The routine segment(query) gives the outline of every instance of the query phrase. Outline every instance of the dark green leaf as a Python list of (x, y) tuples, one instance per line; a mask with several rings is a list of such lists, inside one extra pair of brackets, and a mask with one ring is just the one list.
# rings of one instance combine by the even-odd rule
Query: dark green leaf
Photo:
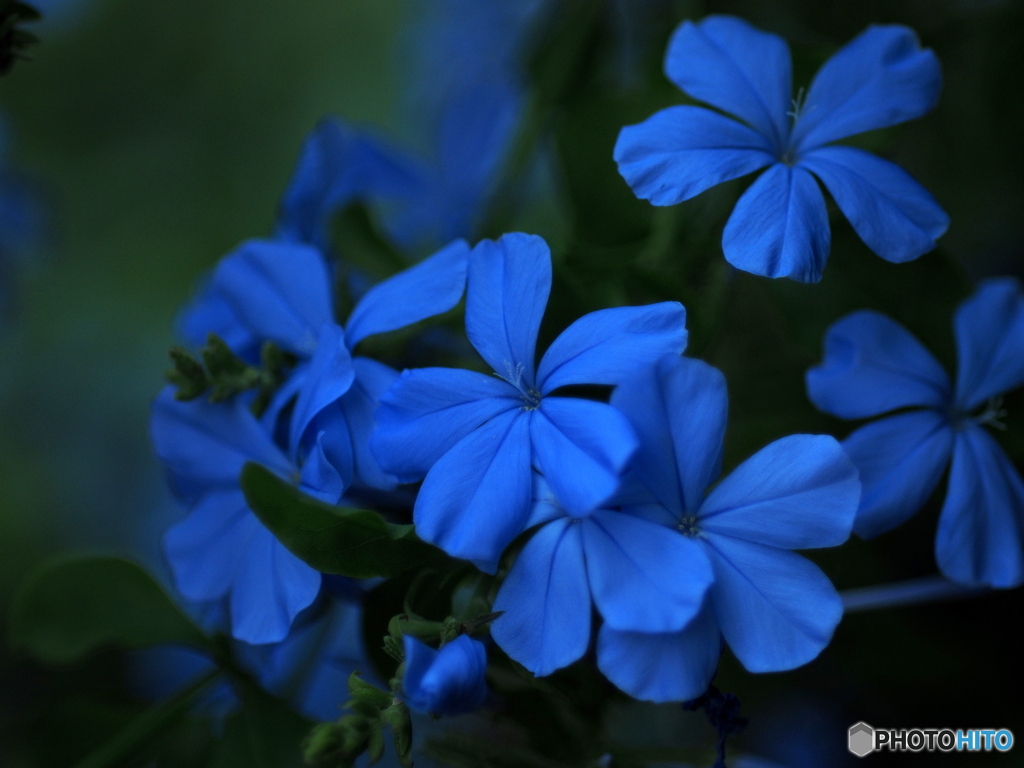
[(291, 552), (319, 571), (357, 578), (390, 577), (439, 556), (440, 551), (417, 538), (412, 525), (397, 525), (388, 523), (376, 512), (335, 507), (306, 496), (296, 488), (258, 465), (250, 463), (242, 471), (242, 486), (248, 503), (259, 518)]
[(310, 730), (311, 723), (293, 710), (284, 702), (262, 690), (255, 683), (244, 681), (239, 688), (243, 707), (226, 721), (223, 740), (216, 750), (210, 768), (289, 768), (303, 765), (302, 743)]
[(180, 610), (162, 588), (138, 565), (123, 559), (112, 557), (73, 557), (45, 563), (25, 579), (12, 601), (9, 630), (10, 644), (27, 650), (40, 661), (51, 663), (70, 663), (102, 646), (113, 645), (125, 648), (138, 648), (161, 644), (185, 644), (208, 649), (211, 643)]

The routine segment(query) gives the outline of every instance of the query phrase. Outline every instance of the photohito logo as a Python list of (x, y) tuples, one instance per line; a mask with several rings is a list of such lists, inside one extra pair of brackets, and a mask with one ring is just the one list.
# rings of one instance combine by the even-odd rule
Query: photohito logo
[(858, 722), (848, 730), (848, 748), (851, 753), (861, 758), (875, 751), (885, 750), (896, 752), (943, 751), (1008, 751), (1013, 747), (1014, 737), (1010, 729), (978, 729), (962, 730), (942, 729), (885, 729), (875, 728), (863, 722)]

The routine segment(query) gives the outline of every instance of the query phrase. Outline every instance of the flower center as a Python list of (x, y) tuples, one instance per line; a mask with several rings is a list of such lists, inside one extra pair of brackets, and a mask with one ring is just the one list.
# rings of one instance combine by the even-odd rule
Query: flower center
[(983, 411), (971, 419), (979, 424), (988, 426), (1003, 431), (1007, 431), (1007, 425), (1001, 420), (1008, 416), (1008, 411), (1002, 407), (1003, 403), (1003, 396), (994, 396), (996, 397), (990, 398)]
[(689, 538), (697, 538), (700, 534), (700, 530), (697, 525), (697, 518), (694, 514), (687, 516), (683, 516), (677, 526), (679, 531)]
[(542, 394), (524, 381), (525, 367), (521, 362), (514, 366), (511, 362), (505, 360), (506, 375), (502, 376), (495, 371), (495, 375), (509, 383), (519, 391), (524, 404), (522, 408), (529, 411), (536, 410), (540, 405)]

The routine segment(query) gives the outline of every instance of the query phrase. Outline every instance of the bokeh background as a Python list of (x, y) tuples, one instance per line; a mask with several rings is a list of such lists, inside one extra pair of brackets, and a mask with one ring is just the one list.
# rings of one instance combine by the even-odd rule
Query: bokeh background
[[(902, 0), (682, 2), (634, 0), (642, 14), (609, 13), (606, 50), (562, 95), (545, 146), (555, 170), (543, 198), (524, 220), (552, 241), (556, 257), (555, 317), (567, 321), (590, 309), (627, 301), (681, 299), (691, 312), (692, 351), (726, 371), (732, 400), (727, 467), (778, 436), (804, 430), (845, 434), (851, 427), (818, 415), (803, 395), (802, 372), (818, 359), (823, 329), (846, 311), (872, 305), (904, 322), (952, 367), (951, 310), (980, 276), (1024, 272), (1024, 2), (1009, 0)], [(433, 0), (181, 0), (172, 4), (116, 0), (47, 0), (37, 32), (43, 41), (0, 82), (0, 617), (20, 576), (45, 557), (70, 550), (127, 553), (160, 574), (159, 534), (179, 513), (168, 498), (147, 438), (148, 406), (162, 382), (176, 314), (205, 270), (241, 240), (271, 232), (277, 203), (305, 135), (324, 115), (336, 114), (414, 147), (430, 142), (409, 107), (416, 95), (408, 58)], [(842, 220), (833, 215), (833, 253), (821, 285), (807, 286), (727, 272), (718, 245), (727, 212), (747, 181), (732, 182), (665, 213), (634, 199), (615, 171), (610, 152), (618, 128), (684, 98), (658, 72), (668, 31), (683, 18), (731, 12), (792, 41), (797, 82), (806, 83), (824, 58), (872, 22), (912, 25), (943, 62), (946, 86), (937, 111), (921, 120), (858, 140), (908, 169), (937, 197), (953, 221), (937, 252), (896, 268), (871, 255)], [(845, 751), (845, 729), (856, 720), (896, 727), (1009, 727), (1024, 739), (1020, 590), (959, 601), (860, 613), (846, 618), (822, 658), (793, 673), (754, 677), (726, 656), (717, 685), (738, 695), (751, 722), (740, 745), (787, 768), (834, 768), (854, 761)], [(72, 668), (46, 669), (0, 646), (0, 766), (67, 766), (141, 707), (117, 654), (105, 654)], [(841, 589), (935, 573), (931, 546), (940, 497), (909, 524), (879, 540), (814, 555)], [(605, 715), (613, 732), (642, 746), (672, 742), (691, 730), (677, 708), (619, 704)], [(1024, 747), (1005, 755), (921, 755), (917, 763), (1024, 766)], [(999, 439), (1024, 467), (1024, 396), (1008, 400), (1010, 430)], [(874, 755), (876, 765), (900, 764), (911, 757)]]

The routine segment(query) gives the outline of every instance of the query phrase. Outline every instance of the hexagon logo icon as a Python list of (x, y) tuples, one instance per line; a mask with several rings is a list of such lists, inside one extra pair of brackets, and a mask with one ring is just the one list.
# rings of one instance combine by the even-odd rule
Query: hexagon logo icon
[(848, 734), (848, 748), (851, 753), (859, 757), (863, 757), (874, 751), (874, 729), (869, 725), (863, 722), (859, 722), (850, 727)]

